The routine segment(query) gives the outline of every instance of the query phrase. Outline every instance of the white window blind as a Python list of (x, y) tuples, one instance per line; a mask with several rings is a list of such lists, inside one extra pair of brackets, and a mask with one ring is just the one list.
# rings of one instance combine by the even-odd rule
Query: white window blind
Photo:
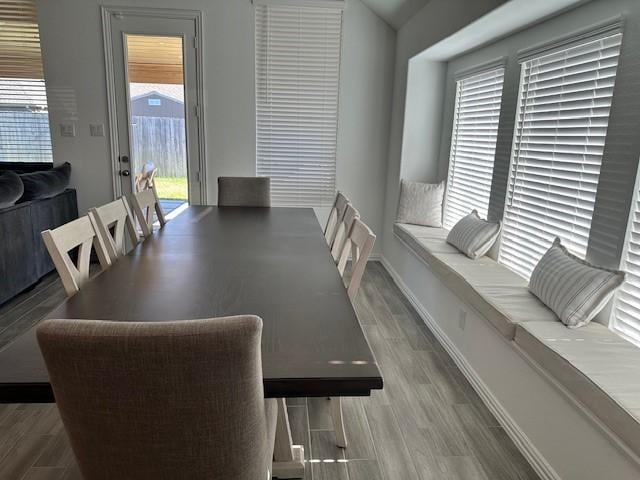
[(342, 10), (338, 8), (303, 7), (282, 5), (255, 5), (256, 67), (257, 175), (271, 177), (272, 204), (294, 206), (318, 206), (330, 204), (333, 200), (335, 185), (339, 85), (342, 27)]
[(43, 74), (39, 35), (35, 4), (35, 0), (0, 0), (0, 162), (52, 162), (52, 154), (46, 94)]
[(504, 67), (499, 67), (465, 77), (457, 81), (455, 105), (446, 199), (444, 213), (444, 226), (449, 229), (463, 217), (476, 209), (482, 218), (486, 218), (489, 204), (502, 95), (504, 76)]
[(611, 324), (614, 329), (633, 342), (640, 345), (640, 192), (638, 192), (631, 213), (627, 234), (627, 238), (623, 257), (622, 268), (626, 273), (625, 282), (617, 292), (612, 313), (612, 320)]
[(621, 34), (615, 34), (538, 56), (523, 62), (520, 91), (501, 246), (499, 260), (517, 272), (528, 278), (539, 259), (549, 247), (556, 236), (575, 254), (584, 257), (586, 252), (605, 142), (621, 43)]

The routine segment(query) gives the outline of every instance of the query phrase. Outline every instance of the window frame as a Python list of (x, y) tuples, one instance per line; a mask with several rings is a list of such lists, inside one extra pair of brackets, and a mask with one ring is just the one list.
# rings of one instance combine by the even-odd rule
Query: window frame
[[(626, 272), (627, 255), (630, 247), (635, 213), (637, 204), (640, 203), (640, 162), (636, 172), (636, 178), (634, 184), (633, 196), (631, 200), (627, 221), (627, 227), (625, 231), (625, 237), (619, 263), (619, 269)], [(627, 281), (625, 277), (625, 281), (615, 294), (609, 305), (610, 310), (607, 316), (609, 329), (634, 344), (640, 346), (640, 339), (633, 338), (632, 336), (619, 329), (617, 325), (619, 321), (616, 315), (616, 311), (620, 293)], [(637, 329), (640, 331), (640, 318), (637, 322)], [(638, 214), (640, 217), (640, 208), (637, 209)], [(640, 297), (638, 299), (640, 303)]]
[[(326, 207), (331, 205), (334, 199), (338, 180), (338, 144), (339, 139), (341, 78), (344, 38), (344, 2), (340, 0), (334, 0), (326, 2), (307, 1), (303, 2), (282, 0), (254, 0), (254, 29), (256, 49), (254, 61), (254, 67), (256, 122), (256, 154), (255, 169), (256, 175), (269, 175), (268, 170), (273, 169), (273, 164), (261, 170), (260, 165), (259, 141), (260, 129), (259, 125), (260, 119), (259, 107), (260, 95), (259, 62), (269, 60), (263, 60), (258, 57), (259, 48), (265, 47), (258, 44), (258, 25), (259, 17), (258, 8), (265, 9), (274, 8), (278, 9), (332, 11), (339, 16), (339, 34), (337, 40), (339, 46), (337, 52), (336, 62), (337, 74), (335, 86), (335, 133), (331, 142), (333, 144), (331, 180), (331, 188), (324, 192), (324, 197), (316, 192), (310, 201), (301, 201), (305, 183), (295, 183), (304, 186), (296, 192), (296, 186), (288, 190), (283, 189), (282, 199), (278, 198), (278, 182), (272, 177), (271, 184), (272, 202), (275, 206), (298, 207)], [(306, 181), (313, 180), (314, 176), (308, 176)], [(319, 187), (318, 192), (324, 190)]]
[(491, 200), (491, 196), (493, 181), (493, 175), (495, 171), (495, 160), (497, 149), (497, 142), (500, 132), (500, 118), (502, 114), (502, 109), (504, 97), (504, 87), (506, 72), (506, 57), (486, 63), (459, 72), (454, 76), (455, 86), (455, 96), (453, 108), (453, 116), (451, 128), (451, 136), (449, 152), (449, 163), (447, 172), (445, 197), (444, 198), (442, 216), (442, 223), (444, 228), (451, 228), (455, 223), (447, 225), (447, 214), (454, 175), (455, 163), (454, 153), (456, 150), (457, 128), (459, 116), (458, 108), (459, 106), (459, 98), (461, 90), (460, 86), (463, 81), (468, 79), (495, 71), (502, 70), (502, 81), (500, 91), (500, 105), (498, 115), (498, 121), (496, 125), (496, 142), (494, 146), (493, 157), (493, 163), (491, 173), (489, 192), (486, 208), (488, 214)]
[(604, 138), (603, 153), (600, 159), (598, 178), (588, 234), (585, 255), (588, 255), (588, 243), (591, 236), (591, 229), (597, 201), (597, 194), (607, 138), (611, 108), (615, 94), (615, 88), (617, 77), (617, 70), (620, 64), (623, 34), (622, 22), (618, 21), (601, 25), (585, 31), (569, 35), (548, 43), (519, 52), (518, 59), (520, 66), (520, 76), (514, 123), (510, 160), (507, 172), (507, 181), (502, 218), (503, 229), (501, 236), (497, 258), (498, 262), (526, 278), (522, 273), (516, 270), (509, 264), (502, 261), (502, 254), (504, 247), (503, 238), (508, 210), (511, 206), (516, 183), (519, 153), (519, 135), (521, 131), (519, 127), (521, 106), (523, 100), (526, 72), (525, 63), (543, 57), (555, 54), (614, 36), (620, 34), (620, 51), (617, 58), (616, 72), (607, 121), (607, 132)]

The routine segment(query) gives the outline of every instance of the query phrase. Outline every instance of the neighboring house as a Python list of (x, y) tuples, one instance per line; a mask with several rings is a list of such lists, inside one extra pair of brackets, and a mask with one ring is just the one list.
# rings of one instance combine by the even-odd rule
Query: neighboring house
[(184, 104), (182, 100), (164, 94), (154, 90), (150, 92), (131, 97), (132, 113), (133, 116), (171, 118), (184, 118)]

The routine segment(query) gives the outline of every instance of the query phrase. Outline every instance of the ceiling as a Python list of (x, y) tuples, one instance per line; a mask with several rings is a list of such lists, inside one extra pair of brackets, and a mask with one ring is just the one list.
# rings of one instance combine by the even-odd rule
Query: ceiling
[(127, 46), (128, 76), (130, 81), (134, 83), (167, 84), (183, 84), (183, 53), (182, 37), (140, 35), (128, 34), (126, 41)]
[(427, 4), (431, 0), (362, 0), (369, 8), (393, 27), (397, 30), (407, 21)]

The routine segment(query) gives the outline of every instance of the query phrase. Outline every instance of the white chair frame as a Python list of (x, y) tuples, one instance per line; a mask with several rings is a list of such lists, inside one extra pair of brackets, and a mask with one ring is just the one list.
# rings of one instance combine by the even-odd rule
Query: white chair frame
[(89, 214), (93, 219), (102, 238), (111, 262), (115, 262), (118, 258), (127, 254), (127, 239), (125, 236), (125, 230), (130, 242), (130, 246), (135, 247), (139, 241), (139, 237), (135, 225), (135, 221), (128, 203), (124, 196), (119, 199), (99, 207), (90, 209)]
[(349, 203), (346, 207), (343, 217), (340, 223), (338, 224), (332, 247), (331, 248), (331, 253), (337, 264), (343, 249), (344, 245), (347, 240), (354, 221), (360, 217), (359, 212)]
[[(347, 290), (348, 295), (351, 301), (355, 301), (367, 263), (372, 251), (377, 236), (372, 232), (368, 226), (358, 218), (355, 218), (350, 229), (349, 234), (344, 243), (338, 258), (338, 269), (341, 275), (344, 275), (345, 268), (350, 255), (352, 260), (352, 271)], [(330, 397), (330, 409), (334, 430), (336, 437), (336, 443), (339, 447), (346, 448), (347, 442), (342, 409), (342, 401), (341, 397)]]
[(330, 212), (324, 231), (325, 238), (329, 247), (331, 249), (337, 232), (338, 226), (343, 219), (347, 205), (350, 203), (347, 197), (342, 192), (338, 191), (335, 198), (334, 203)]
[(137, 193), (132, 196), (132, 204), (134, 212), (144, 237), (150, 236), (153, 232), (153, 215), (155, 211), (160, 226), (164, 227), (166, 220), (164, 216), (156, 190), (155, 185), (153, 185), (149, 188)]
[[(90, 275), (90, 261), (92, 246), (95, 248), (102, 270), (106, 269), (111, 263), (103, 241), (92, 218), (88, 216), (84, 216), (52, 230), (46, 230), (42, 232), (43, 240), (57, 270), (66, 292), (70, 296), (79, 291), (88, 280)], [(68, 253), (79, 246), (77, 264), (74, 263)]]

